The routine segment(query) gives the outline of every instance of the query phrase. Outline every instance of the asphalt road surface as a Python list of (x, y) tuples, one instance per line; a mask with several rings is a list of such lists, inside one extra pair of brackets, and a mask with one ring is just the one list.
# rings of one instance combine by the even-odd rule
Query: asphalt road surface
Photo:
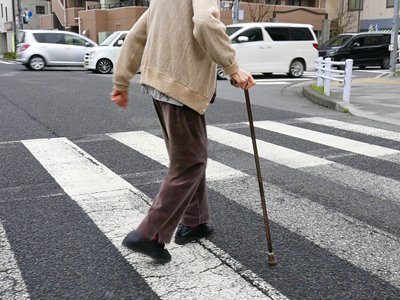
[[(125, 110), (119, 109), (108, 99), (112, 86), (112, 75), (93, 74), (80, 68), (48, 68), (37, 73), (10, 61), (0, 60), (0, 299), (284, 299), (400, 299), (400, 127), (366, 120), (315, 105), (301, 96), (301, 85), (316, 79), (311, 73), (299, 80), (292, 80), (283, 75), (265, 77), (257, 76), (258, 85), (250, 90), (256, 133), (274, 252), (278, 263), (274, 266), (267, 265), (267, 245), (252, 147), (243, 92), (230, 86), (227, 81), (218, 81), (218, 97), (206, 112), (209, 140), (208, 193), (215, 234), (209, 238), (183, 246), (167, 244), (173, 260), (165, 265), (156, 264), (146, 257), (121, 247), (122, 238), (141, 221), (167, 172), (168, 160), (153, 105), (148, 96), (140, 94), (139, 75), (132, 81), (129, 107)], [(380, 68), (354, 72), (355, 77), (370, 77), (379, 73)]]

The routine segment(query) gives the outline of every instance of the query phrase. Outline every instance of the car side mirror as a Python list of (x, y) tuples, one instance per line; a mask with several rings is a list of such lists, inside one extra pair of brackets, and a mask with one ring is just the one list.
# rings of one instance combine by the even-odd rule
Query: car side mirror
[(360, 44), (358, 43), (354, 43), (352, 46), (352, 48), (360, 47)]
[(238, 39), (239, 44), (240, 43), (247, 42), (249, 41), (249, 38), (245, 36), (239, 36)]
[(125, 40), (118, 40), (118, 44), (117, 42), (118, 46), (122, 46), (124, 41)]

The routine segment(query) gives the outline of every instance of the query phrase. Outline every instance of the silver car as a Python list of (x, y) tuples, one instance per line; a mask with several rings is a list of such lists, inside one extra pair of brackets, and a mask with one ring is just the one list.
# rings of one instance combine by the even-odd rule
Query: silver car
[(86, 50), (91, 47), (97, 46), (97, 44), (83, 36), (72, 32), (49, 30), (21, 30), (19, 36), (19, 43), (17, 46), (17, 60), (30, 69), (35, 70), (41, 70), (46, 66), (82, 66)]

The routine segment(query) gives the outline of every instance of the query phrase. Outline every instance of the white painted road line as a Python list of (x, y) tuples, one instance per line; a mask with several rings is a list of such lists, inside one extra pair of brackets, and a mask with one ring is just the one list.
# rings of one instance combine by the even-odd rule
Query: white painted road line
[[(398, 262), (400, 258), (400, 239), (395, 236), (350, 217), (326, 208), (322, 205), (304, 198), (300, 198), (296, 195), (268, 183), (264, 181), (266, 202), (268, 210), (269, 219), (294, 233), (302, 236), (313, 243), (327, 250), (336, 256), (360, 268), (377, 276), (400, 289), (400, 266)], [(242, 179), (240, 184), (233, 180), (231, 182), (227, 181), (223, 185), (213, 182), (209, 183), (209, 187), (222, 194), (229, 199), (261, 215), (263, 214), (256, 179), (252, 178)]]
[[(286, 299), (280, 293), (254, 274), (254, 280), (261, 282), (265, 288), (269, 288), (268, 297), (257, 288), (246, 280), (225, 264), (208, 250), (196, 243), (182, 247), (173, 243), (167, 247), (173, 258), (171, 262), (164, 265), (154, 264), (151, 259), (145, 258), (122, 247), (121, 242), (125, 235), (139, 224), (148, 208), (149, 198), (74, 144), (64, 138), (22, 141), (25, 146), (67, 193), (86, 213), (151, 287), (162, 299)], [(92, 184), (93, 186), (85, 190), (81, 185)], [(114, 182), (115, 188), (113, 191), (108, 182)], [(100, 183), (94, 184), (92, 176)], [(78, 167), (79, 171), (73, 170)], [(101, 186), (106, 183), (106, 187)]]
[(259, 85), (288, 85), (292, 83), (286, 82), (260, 82), (256, 80), (258, 86)]
[(306, 122), (314, 124), (326, 126), (343, 130), (350, 131), (363, 134), (381, 138), (392, 140), (400, 142), (400, 132), (391, 131), (372, 127), (340, 121), (322, 118), (316, 117), (312, 117), (308, 118), (298, 118), (297, 120)]
[(371, 157), (378, 157), (386, 155), (400, 154), (400, 151), (375, 145), (369, 144), (345, 138), (323, 133), (302, 128), (272, 121), (256, 121), (253, 126), (270, 131), (271, 131), (320, 144), (321, 144), (351, 152)]
[[(165, 166), (169, 168), (169, 159), (164, 140), (163, 139), (143, 131), (137, 131), (133, 132), (128, 132), (107, 134), (112, 138), (141, 153), (147, 156)], [(246, 175), (236, 170), (211, 159), (208, 159), (206, 172), (208, 180), (222, 180), (230, 178), (241, 177), (246, 176)]]
[[(265, 142), (261, 140), (257, 140), (258, 149), (258, 153), (260, 157), (295, 169), (328, 164), (332, 164), (333, 162), (306, 154), (280, 146)], [(246, 136), (213, 126), (207, 126), (207, 131), (209, 139), (245, 152), (253, 154), (253, 150), (251, 138)]]
[(30, 299), (25, 282), (24, 281), (20, 272), (19, 268), (8, 240), (3, 226), (0, 222), (0, 298), (5, 300), (12, 299), (22, 299), (20, 300)]

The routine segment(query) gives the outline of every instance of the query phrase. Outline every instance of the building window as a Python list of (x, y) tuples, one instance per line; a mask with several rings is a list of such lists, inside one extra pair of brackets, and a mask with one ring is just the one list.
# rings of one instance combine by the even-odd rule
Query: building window
[(1, 4), (1, 17), (3, 18), (4, 17), (3, 14), (3, 4)]
[(394, 7), (394, 0), (387, 0), (386, 5), (387, 9), (388, 8)]
[(287, 5), (292, 6), (299, 6), (301, 5), (300, 1), (301, 2), (300, 0), (288, 0), (287, 3)]
[(45, 7), (43, 6), (36, 6), (36, 14), (45, 14)]
[(363, 8), (363, 1), (365, 0), (348, 0), (348, 10), (351, 11), (362, 10)]
[(5, 14), (6, 22), (8, 22), (8, 16), (7, 7), (5, 7)]

